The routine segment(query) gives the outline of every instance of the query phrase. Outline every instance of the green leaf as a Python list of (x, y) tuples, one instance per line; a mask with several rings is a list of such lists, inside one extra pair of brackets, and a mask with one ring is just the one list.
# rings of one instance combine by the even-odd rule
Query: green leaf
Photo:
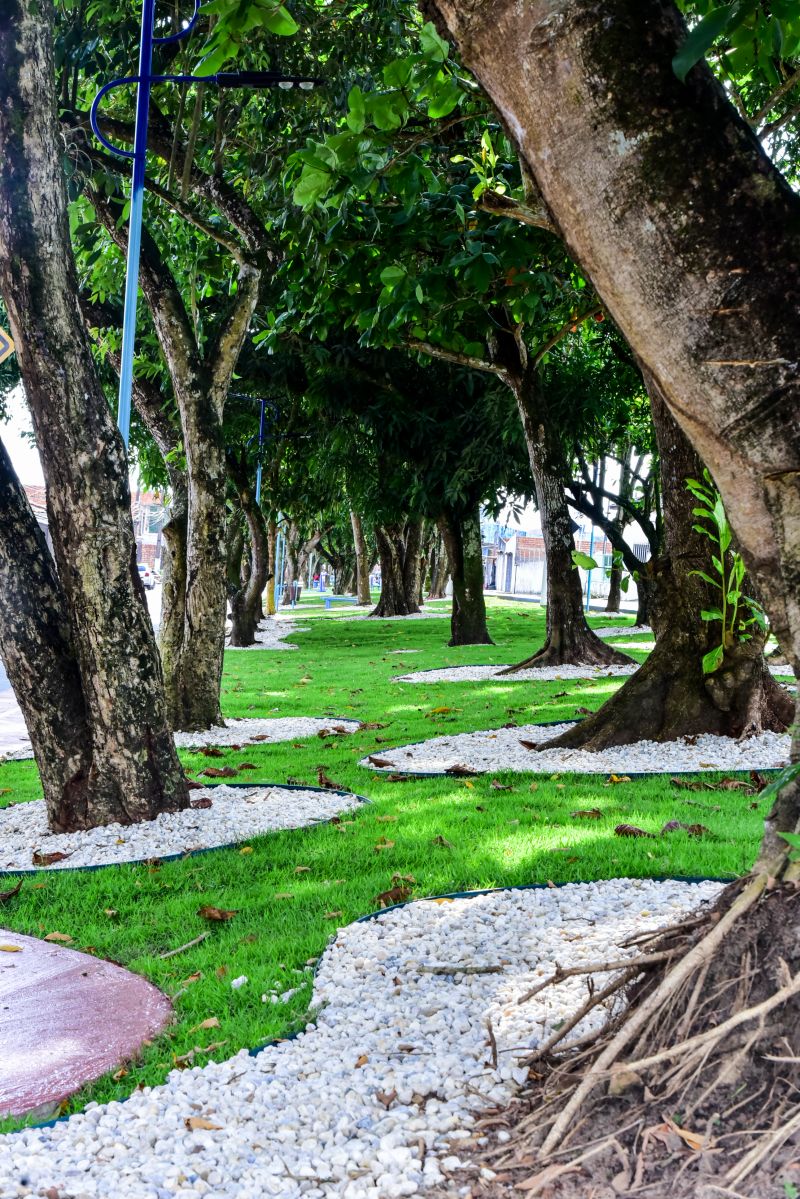
[(457, 105), (462, 95), (460, 87), (450, 78), (443, 86), (439, 87), (429, 101), (427, 110), (429, 118), (436, 119), (449, 115)]
[(587, 570), (598, 569), (598, 563), (590, 556), (577, 550), (573, 550), (571, 555), (574, 566)]
[(723, 32), (736, 11), (738, 4), (732, 3), (712, 10), (693, 28), (672, 60), (673, 71), (680, 81), (684, 82), (689, 71), (704, 55), (719, 35)]
[[(759, 795), (759, 800), (765, 799), (771, 801), (776, 798), (781, 789), (800, 775), (800, 762), (791, 763), (791, 764), (783, 769), (769, 784)], [(781, 834), (783, 837), (787, 834)]]
[(713, 608), (709, 609), (701, 610), (701, 618), (707, 622), (718, 620), (723, 620), (723, 612), (718, 608)]
[(433, 23), (427, 22), (420, 32), (420, 42), (423, 55), (434, 62), (443, 62), (447, 59), (449, 52), (449, 45), (438, 33)]
[(294, 203), (305, 208), (311, 207), (323, 196), (330, 186), (332, 175), (328, 172), (313, 168), (305, 167), (300, 179), (293, 192)]
[(721, 644), (702, 657), (702, 665), (703, 673), (708, 674), (712, 673), (721, 665), (724, 655), (724, 649)]
[(386, 267), (381, 271), (380, 276), (381, 282), (390, 290), (397, 286), (402, 280), (406, 278), (406, 271), (404, 267), (395, 265), (391, 265)]
[(350, 129), (357, 133), (363, 132), (366, 122), (366, 116), (364, 100), (364, 96), (360, 88), (356, 84), (350, 91), (347, 98), (349, 111), (346, 117), (346, 122)]
[(629, 589), (630, 581), (630, 576), (626, 575), (621, 578), (620, 583), (620, 589), (623, 593), (627, 594)]
[(694, 570), (689, 572), (689, 576), (698, 576), (711, 585), (716, 588), (720, 587), (719, 581), (714, 579), (704, 572), (699, 570)]
[(299, 25), (283, 6), (279, 6), (269, 12), (264, 13), (263, 24), (272, 33), (282, 36), (291, 36), (299, 32)]

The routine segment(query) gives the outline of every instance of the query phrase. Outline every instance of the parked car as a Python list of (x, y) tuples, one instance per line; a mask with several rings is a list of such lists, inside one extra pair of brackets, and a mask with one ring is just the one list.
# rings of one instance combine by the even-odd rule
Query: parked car
[(153, 571), (145, 563), (138, 563), (137, 567), (144, 586), (147, 589), (152, 589), (156, 586), (156, 582)]

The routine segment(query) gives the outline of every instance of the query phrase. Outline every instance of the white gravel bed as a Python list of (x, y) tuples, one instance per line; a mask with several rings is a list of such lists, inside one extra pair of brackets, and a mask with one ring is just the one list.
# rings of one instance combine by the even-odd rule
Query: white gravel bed
[(337, 616), (338, 622), (344, 622), (358, 620), (370, 619), (388, 621), (408, 621), (412, 620), (436, 618), (441, 619), (449, 617), (450, 613), (450, 609), (443, 609), (439, 611), (427, 610), (423, 610), (403, 616), (379, 617), (371, 617), (370, 612), (375, 609), (373, 604), (369, 612), (363, 611), (350, 615)]
[(366, 757), (358, 764), (371, 770), (432, 773), (444, 773), (455, 765), (465, 766), (478, 772), (501, 771), (548, 773), (666, 773), (711, 770), (744, 770), (777, 768), (789, 763), (790, 736), (769, 731), (743, 741), (706, 734), (687, 740), (659, 743), (646, 740), (597, 752), (575, 749), (526, 750), (520, 741), (541, 742), (553, 738), (572, 727), (572, 723), (547, 726), (535, 724), (439, 737), (423, 742), (380, 751), (371, 756), (391, 765), (377, 766)]
[[(205, 1195), (218, 1199), (327, 1199), (385, 1199), (422, 1194), (436, 1185), (458, 1186), (459, 1168), (471, 1159), (469, 1141), (480, 1112), (507, 1103), (526, 1074), (519, 1061), (585, 1000), (586, 977), (569, 978), (520, 1006), (515, 1001), (556, 967), (629, 956), (638, 950), (619, 948), (629, 935), (679, 921), (720, 892), (719, 884), (614, 880), (553, 889), (504, 891), (467, 899), (417, 902), (343, 929), (322, 958), (311, 1001), (323, 1009), (299, 1036), (249, 1057), (244, 1050), (226, 1062), (172, 1072), (164, 1084), (138, 1091), (123, 1103), (93, 1105), (67, 1122), (0, 1137), (0, 1196), (43, 1195), (49, 1188), (72, 1199), (167, 1199)], [(459, 964), (501, 966), (500, 973), (459, 974)], [(230, 997), (229, 1003), (253, 1003), (246, 980)], [(577, 1037), (601, 1022), (600, 1014), (576, 1026)], [(493, 1068), (488, 1027), (497, 1043), (498, 1065)], [(436, 967), (455, 967), (453, 974), (430, 973)], [(217, 1030), (198, 1036), (198, 1041), (219, 1036)], [(608, 975), (594, 976), (599, 990)]]
[(227, 651), (267, 649), (272, 650), (295, 650), (299, 648), (297, 645), (287, 642), (286, 638), (297, 632), (304, 632), (309, 631), (309, 626), (302, 626), (287, 618), (277, 619), (273, 617), (267, 617), (260, 623), (255, 635), (255, 645), (238, 647), (226, 645)]
[(183, 748), (250, 744), (255, 738), (260, 743), (273, 743), (295, 740), (316, 735), (326, 729), (332, 736), (356, 732), (360, 726), (359, 721), (341, 719), (332, 716), (327, 718), (307, 717), (289, 717), (228, 719), (225, 725), (194, 732), (175, 732), (174, 737), (176, 746)]
[[(0, 870), (8, 872), (109, 865), (179, 854), (192, 850), (216, 848), (282, 829), (305, 827), (362, 806), (358, 797), (329, 791), (299, 790), (277, 786), (232, 787), (224, 785), (191, 790), (192, 803), (211, 799), (211, 806), (161, 814), (154, 820), (130, 826), (115, 823), (87, 831), (65, 834), (49, 833), (44, 800), (21, 803), (0, 810)], [(42, 867), (34, 867), (33, 855), (67, 854), (66, 858)]]
[[(347, 733), (354, 733), (359, 727), (359, 722), (333, 716), (326, 718), (290, 717), (229, 719), (225, 726), (214, 726), (205, 730), (189, 732), (178, 732), (173, 735), (178, 748), (201, 748), (205, 746), (244, 745), (254, 742), (263, 743), (274, 743), (298, 739), (319, 734), (323, 730), (327, 730), (333, 735), (340, 735), (342, 729)], [(0, 755), (0, 761), (28, 760), (33, 757), (30, 741), (24, 738), (25, 746)]]
[(597, 679), (630, 676), (640, 667), (638, 663), (628, 666), (605, 666), (601, 667), (565, 665), (558, 667), (528, 668), (506, 676), (500, 676), (498, 672), (507, 668), (503, 665), (479, 665), (434, 669), (393, 676), (391, 682), (418, 683), (438, 683), (484, 681), (488, 679), (497, 679), (502, 682), (535, 681), (541, 682), (558, 680), (587, 679)]
[(636, 649), (642, 651), (652, 651), (657, 643), (653, 640), (649, 641), (637, 641), (626, 639), (624, 640), (614, 640), (610, 643), (616, 648), (625, 649)]
[(618, 626), (594, 627), (592, 630), (596, 635), (602, 638), (609, 638), (624, 635), (632, 636), (648, 633), (652, 631), (650, 626), (644, 625), (640, 626), (632, 625), (622, 625)]

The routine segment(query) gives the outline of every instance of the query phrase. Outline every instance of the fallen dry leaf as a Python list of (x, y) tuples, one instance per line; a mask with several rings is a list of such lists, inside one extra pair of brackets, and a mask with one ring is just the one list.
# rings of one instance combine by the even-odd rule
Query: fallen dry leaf
[(379, 908), (383, 908), (395, 905), (406, 901), (412, 893), (412, 888), (409, 886), (397, 886), (379, 894), (374, 898)]
[(375, 1092), (375, 1097), (378, 1102), (388, 1110), (397, 1097), (397, 1093), (394, 1089), (388, 1092), (378, 1091)]
[(207, 757), (219, 758), (224, 757), (224, 752), (216, 746), (206, 746), (201, 748), (197, 751)]
[(602, 810), (595, 808), (591, 809), (585, 810), (577, 810), (570, 813), (571, 817), (577, 819), (601, 819), (603, 815)]
[(533, 751), (537, 750), (539, 746), (539, 742), (532, 742), (524, 739), (520, 739), (519, 743), (528, 751)]
[(654, 835), (636, 826), (623, 823), (615, 827), (614, 831), (616, 835), (624, 837), (635, 838), (646, 838), (655, 839)]
[(208, 1029), (220, 1027), (220, 1020), (216, 1017), (209, 1017), (192, 1027), (188, 1032), (192, 1033), (201, 1029)]
[(324, 914), (324, 919), (335, 919), (340, 918), (343, 914), (342, 910), (332, 910)]
[(42, 853), (35, 851), (32, 856), (32, 861), (34, 866), (47, 866), (66, 859), (71, 855), (63, 852)]
[(21, 952), (23, 947), (17, 945), (7, 944), (0, 944), (0, 952), (12, 953)]
[(71, 935), (55, 931), (54, 931), (47, 934), (43, 939), (48, 942), (71, 943), (74, 939)]
[(477, 776), (481, 772), (466, 766), (457, 763), (446, 768), (444, 773), (449, 776)]
[(198, 1130), (220, 1130), (224, 1127), (215, 1123), (204, 1117), (193, 1116), (185, 1119), (184, 1123), (187, 1129), (191, 1131)]
[(674, 819), (664, 824), (661, 830), (661, 834), (674, 831), (685, 831), (689, 835), (698, 838), (712, 835), (711, 830), (699, 823), (687, 824)]
[(249, 762), (244, 762), (237, 765), (240, 772), (245, 770), (250, 771), (259, 769), (257, 765)]
[(613, 773), (609, 775), (608, 782), (612, 784), (618, 784), (630, 782), (632, 781), (630, 776), (624, 775), (617, 775)]
[(240, 855), (246, 855), (254, 853), (252, 846), (244, 846), (239, 849)]
[(6, 902), (16, 896), (20, 891), (22, 886), (23, 880), (20, 880), (16, 886), (8, 890), (0, 892), (0, 903)]
[(204, 810), (209, 809), (213, 806), (211, 798), (206, 797), (195, 800), (191, 800), (189, 805), (191, 809)]
[(448, 848), (454, 848), (454, 845), (444, 837), (442, 835), (438, 835), (433, 839), (432, 844)]
[(320, 766), (317, 769), (317, 773), (318, 785), (324, 789), (339, 790), (345, 790), (342, 786), (331, 779), (325, 772), (324, 767)]
[(293, 899), (294, 897), (293, 893), (281, 892), (276, 894), (272, 897), (276, 900), (286, 900)]
[(302, 865), (299, 865), (294, 868), (294, 874), (300, 874), (307, 873), (311, 871), (311, 867)]
[(514, 788), (510, 785), (506, 785), (501, 783), (497, 780), (493, 779), (490, 783), (490, 788), (495, 790), (502, 791), (512, 791)]
[(220, 922), (231, 920), (237, 914), (238, 910), (231, 910), (223, 909), (210, 905), (203, 905), (197, 911), (198, 915), (208, 920)]
[(374, 852), (379, 852), (386, 849), (390, 849), (395, 846), (395, 842), (383, 836), (379, 840), (374, 847)]
[(354, 1067), (355, 1069), (359, 1069), (363, 1067), (369, 1060), (367, 1055), (361, 1054), (357, 1060)]
[(397, 822), (398, 818), (396, 815), (386, 814), (387, 815), (376, 816), (375, 818), (376, 822), (383, 823), (390, 823)]
[(227, 766), (220, 768), (210, 766), (199, 772), (199, 775), (203, 775), (214, 778), (228, 778), (233, 777), (237, 774), (237, 770), (231, 766)]
[(394, 763), (384, 758), (377, 757), (372, 755), (368, 755), (367, 759), (369, 763), (377, 768), (389, 768), (394, 767)]

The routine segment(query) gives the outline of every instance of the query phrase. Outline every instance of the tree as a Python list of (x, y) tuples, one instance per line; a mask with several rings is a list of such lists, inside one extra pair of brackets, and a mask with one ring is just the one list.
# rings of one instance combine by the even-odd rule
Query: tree
[(15, 0), (0, 15), (0, 48), (4, 66), (0, 87), (0, 289), (9, 317), (47, 485), (48, 516), (56, 558), (53, 564), (5, 455), (0, 462), (2, 510), (0, 566), (6, 585), (2, 589), (2, 653), (26, 718), (42, 780), (51, 828), (71, 831), (114, 821), (133, 823), (188, 805), (188, 792), (168, 725), (162, 673), (136, 561), (125, 452), (97, 377), (78, 301), (78, 283), (69, 241), (66, 193), (54, 99), (53, 6)]
[[(796, 348), (800, 331), (800, 202), (705, 64), (686, 69), (687, 47), (697, 46), (670, 0), (612, 0), (607, 4), (433, 0), (471, 67), (504, 116), (550, 212), (650, 377), (651, 394), (668, 409), (714, 477), (775, 632), (798, 673), (800, 666), (800, 607), (795, 603), (800, 575), (800, 431), (796, 419), (798, 391)], [(695, 1124), (718, 1117), (727, 1124), (724, 1186), (736, 1189), (780, 1141), (751, 1135), (761, 1118), (759, 1096), (769, 1095), (766, 1126), (788, 1096), (774, 1048), (781, 1037), (797, 1056), (797, 1001), (784, 979), (797, 971), (797, 922), (790, 903), (798, 867), (789, 861), (785, 838), (798, 830), (800, 799), (795, 768), (778, 781), (754, 877), (726, 891), (711, 919), (669, 935), (662, 944), (670, 956), (646, 969), (625, 1018), (603, 1032), (594, 1049), (582, 1044), (581, 1067), (544, 1118), (543, 1156), (564, 1148), (578, 1116), (594, 1095), (593, 1130), (620, 1120), (597, 1095), (598, 1085), (625, 1062), (660, 1112), (676, 1097), (683, 1118)], [(740, 21), (761, 62), (764, 30), (784, 36), (781, 21), (750, 4), (715, 10), (733, 27)], [(690, 1168), (677, 1176), (662, 1170), (649, 1191), (696, 1196), (703, 1182)], [(800, 24), (792, 8), (780, 14), (796, 54)], [(744, 1084), (750, 1101), (742, 1108), (728, 1098)], [(655, 1065), (678, 1058), (682, 1068), (658, 1075)], [(771, 69), (781, 51), (765, 50)], [(747, 964), (758, 959), (757, 979)], [(766, 112), (779, 103), (774, 90)]]

